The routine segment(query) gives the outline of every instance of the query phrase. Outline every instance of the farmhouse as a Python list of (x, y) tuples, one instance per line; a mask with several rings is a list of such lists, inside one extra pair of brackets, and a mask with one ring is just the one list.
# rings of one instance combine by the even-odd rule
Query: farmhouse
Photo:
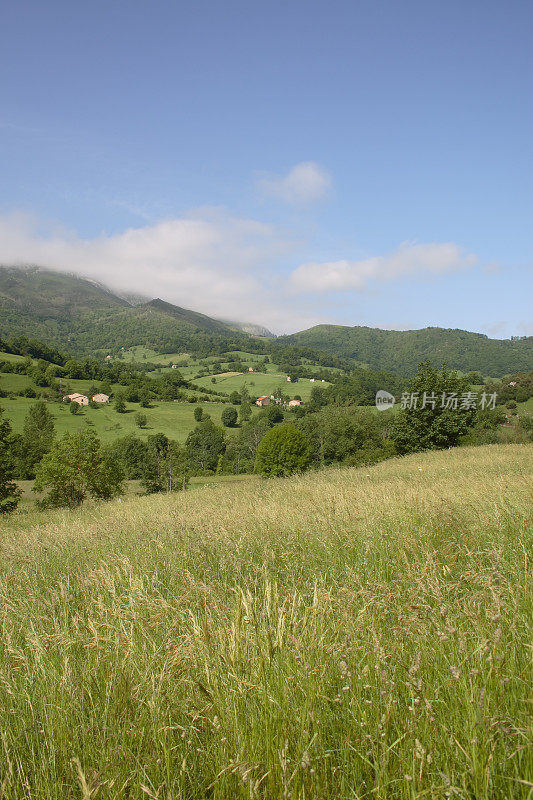
[(107, 394), (103, 393), (98, 393), (92, 396), (92, 400), (97, 403), (108, 403), (109, 401), (109, 397)]
[(171, 368), (174, 369), (178, 369), (178, 364), (171, 364)]
[(79, 393), (73, 393), (63, 397), (63, 401), (68, 400), (71, 402), (75, 402), (82, 406), (87, 406), (89, 401), (87, 396), (83, 395)]
[(270, 404), (270, 398), (267, 396), (262, 396), (256, 399), (256, 405), (261, 406), (266, 406)]
[(289, 401), (288, 406), (291, 407), (302, 406), (303, 404), (303, 400), (293, 399)]

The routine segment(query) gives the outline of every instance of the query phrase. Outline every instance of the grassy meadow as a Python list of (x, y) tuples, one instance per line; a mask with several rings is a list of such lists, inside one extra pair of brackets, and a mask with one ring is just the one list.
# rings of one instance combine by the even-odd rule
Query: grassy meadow
[[(57, 434), (72, 433), (78, 430), (92, 429), (104, 443), (108, 443), (119, 437), (133, 433), (143, 439), (155, 433), (163, 433), (170, 438), (183, 442), (198, 423), (194, 420), (194, 410), (198, 405), (220, 426), (222, 410), (228, 406), (222, 403), (197, 403), (156, 401), (152, 401), (151, 408), (141, 408), (137, 403), (126, 403), (127, 413), (118, 413), (111, 404), (102, 405), (95, 409), (84, 406), (77, 415), (72, 415), (68, 405), (60, 403), (48, 403), (47, 407), (53, 416)], [(22, 432), (25, 417), (29, 409), (37, 401), (34, 399), (18, 397), (0, 399), (0, 404), (15, 433)], [(139, 410), (147, 416), (147, 424), (145, 428), (136, 427), (135, 414)], [(258, 413), (259, 409), (254, 408), (252, 413)], [(225, 429), (230, 436), (231, 429)]]
[[(318, 385), (325, 387), (329, 386), (329, 383), (318, 383), (302, 378), (295, 383), (287, 382), (285, 374), (277, 373), (230, 373), (226, 375), (223, 374), (195, 379), (197, 385), (204, 388), (212, 388), (229, 394), (234, 391), (240, 391), (246, 385), (250, 396), (270, 395), (275, 394), (277, 389), (281, 388), (282, 392), (291, 397), (298, 394), (304, 401), (310, 399), (312, 388)], [(212, 376), (216, 379), (216, 384), (212, 384)]]
[(135, 497), (70, 512), (19, 513), (4, 521), (0, 538), (0, 732), (0, 796), (6, 800), (112, 799), (311, 800), (405, 800), (447, 798), (503, 800), (532, 797), (531, 708), (531, 562), (533, 446), (512, 445), (457, 449), (392, 460), (364, 469), (331, 469), (290, 479), (243, 481), (169, 496)]

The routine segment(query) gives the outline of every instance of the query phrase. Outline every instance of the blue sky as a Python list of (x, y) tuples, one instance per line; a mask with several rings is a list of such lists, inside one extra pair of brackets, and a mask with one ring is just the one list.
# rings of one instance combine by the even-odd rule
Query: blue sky
[(373, 0), (254, 2), (96, 2), (90, 3), (18, 1), (4, 5), (0, 35), (0, 262), (34, 263), (91, 276), (116, 287), (156, 296), (221, 317), (247, 319), (286, 332), (324, 321), (402, 328), (435, 325), (479, 330), (496, 337), (533, 333), (532, 143), (533, 139), (533, 6), (529, 2)]

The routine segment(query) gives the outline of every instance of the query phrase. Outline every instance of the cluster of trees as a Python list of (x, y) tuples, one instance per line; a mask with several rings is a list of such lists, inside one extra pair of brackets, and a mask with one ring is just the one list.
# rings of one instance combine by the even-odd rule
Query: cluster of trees
[(3, 339), (0, 335), (0, 352), (3, 352), (35, 359), (42, 359), (47, 362), (62, 365), (68, 360), (68, 356), (64, 353), (56, 348), (36, 339), (23, 336), (19, 336), (8, 339)]
[(346, 375), (338, 376), (333, 384), (327, 387), (315, 386), (311, 392), (311, 398), (308, 408), (315, 410), (328, 405), (343, 406), (357, 405), (358, 406), (374, 406), (377, 391), (386, 387), (393, 395), (399, 395), (405, 388), (406, 380), (392, 373), (361, 368), (356, 368)]
[[(496, 392), (499, 404), (520, 403), (525, 402), (533, 396), (533, 370), (528, 372), (520, 372), (507, 376), (499, 382), (490, 382), (485, 386), (485, 390), (489, 393)], [(507, 407), (512, 408), (516, 406), (511, 405)]]

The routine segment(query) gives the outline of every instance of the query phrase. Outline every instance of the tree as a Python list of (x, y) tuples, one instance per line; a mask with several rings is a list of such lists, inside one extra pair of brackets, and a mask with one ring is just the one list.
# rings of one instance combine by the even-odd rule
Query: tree
[(323, 465), (336, 462), (357, 463), (362, 460), (367, 463), (387, 457), (394, 453), (394, 447), (388, 436), (393, 422), (392, 415), (375, 413), (368, 409), (362, 409), (352, 406), (339, 407), (327, 406), (318, 411), (304, 416), (298, 423), (298, 427), (303, 433), (310, 445), (313, 460)]
[(54, 419), (44, 401), (40, 400), (31, 406), (25, 418), (24, 423), (21, 443), (23, 463), (21, 467), (25, 477), (30, 478), (34, 477), (35, 468), (45, 454), (51, 448), (55, 433)]
[(273, 428), (265, 434), (257, 449), (255, 464), (255, 471), (261, 475), (270, 477), (290, 475), (294, 473), (304, 471), (309, 465), (311, 454), (307, 441), (301, 431), (291, 424), (284, 424)]
[(203, 418), (203, 410), (201, 406), (197, 406), (194, 410), (194, 418), (196, 422), (201, 422)]
[(8, 421), (2, 418), (4, 411), (0, 407), (0, 514), (6, 514), (14, 511), (18, 504), (20, 495), (20, 491), (13, 480), (13, 458), (11, 442), (11, 427)]
[(222, 424), (226, 427), (233, 427), (237, 424), (238, 415), (236, 409), (232, 406), (227, 406), (222, 412), (221, 418)]
[(192, 471), (207, 470), (214, 471), (217, 465), (219, 455), (223, 455), (225, 451), (225, 440), (224, 431), (216, 425), (210, 419), (200, 423), (194, 430), (189, 433), (185, 445), (190, 466)]
[(102, 381), (99, 392), (111, 396), (113, 392), (112, 387), (110, 381), (106, 380)]
[(184, 448), (177, 442), (167, 440), (167, 447), (161, 450), (154, 441), (148, 446), (148, 453), (143, 468), (143, 473), (141, 479), (141, 485), (150, 493), (175, 491), (186, 488), (189, 476), (187, 456)]
[(117, 439), (106, 449), (110, 457), (118, 460), (124, 470), (127, 479), (138, 479), (142, 478), (144, 469), (148, 456), (148, 443), (135, 436), (133, 433)]
[(269, 421), (272, 425), (283, 421), (284, 417), (283, 413), (278, 405), (274, 403), (274, 405), (269, 406), (266, 412), (266, 415)]
[(146, 408), (150, 408), (150, 392), (146, 389), (140, 389), (138, 393), (138, 397), (139, 401), (141, 407)]
[(62, 506), (73, 507), (80, 505), (88, 495), (98, 499), (110, 499), (122, 491), (123, 472), (116, 459), (111, 458), (108, 452), (102, 452), (99, 439), (92, 431), (79, 431), (73, 434), (66, 434), (54, 443), (50, 452), (44, 456), (37, 469), (34, 491), (51, 490), (42, 502), (43, 507), (58, 507)]
[[(417, 374), (408, 382), (405, 393), (408, 403), (396, 414), (390, 435), (400, 454), (450, 447), (458, 444), (460, 437), (466, 434), (474, 421), (476, 413), (475, 402), (470, 403), (470, 384), (467, 378), (460, 378), (455, 372), (451, 372), (444, 366), (439, 370), (431, 366), (429, 361), (420, 364)], [(449, 398), (456, 398), (457, 402), (450, 403)]]
[(240, 407), (239, 412), (239, 420), (241, 424), (249, 421), (251, 417), (252, 413), (251, 404), (247, 401), (243, 401)]
[(117, 413), (126, 413), (126, 404), (124, 396), (122, 393), (118, 393), (115, 397), (114, 407)]
[(229, 398), (231, 403), (235, 405), (239, 405), (241, 402), (241, 396), (239, 392), (235, 390), (231, 393)]
[(253, 471), (257, 448), (265, 433), (271, 429), (271, 425), (266, 417), (261, 415), (256, 417), (250, 422), (242, 427), (239, 431), (237, 435), (232, 437), (228, 443), (226, 453), (226, 459), (234, 464), (234, 468), (236, 473)]
[(141, 412), (136, 412), (135, 416), (134, 417), (136, 426), (140, 428), (145, 428), (147, 424), (148, 419), (146, 414)]
[(80, 407), (78, 403), (74, 401), (71, 401), (69, 405), (69, 409), (71, 414), (75, 415), (78, 414)]

